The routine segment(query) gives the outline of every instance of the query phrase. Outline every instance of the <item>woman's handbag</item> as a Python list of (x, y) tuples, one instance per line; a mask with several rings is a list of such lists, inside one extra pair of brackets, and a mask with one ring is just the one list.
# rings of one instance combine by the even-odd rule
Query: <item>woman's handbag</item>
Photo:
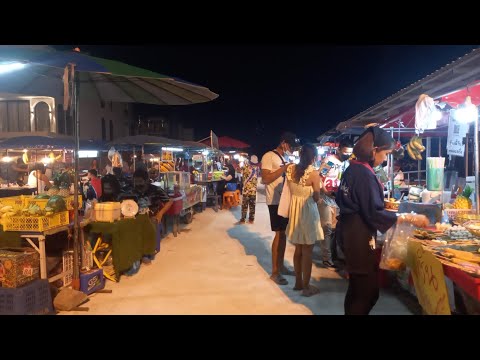
[(291, 195), (290, 190), (288, 185), (288, 181), (285, 181), (283, 185), (283, 189), (282, 191), (277, 214), (285, 218), (289, 218), (289, 211), (291, 199)]

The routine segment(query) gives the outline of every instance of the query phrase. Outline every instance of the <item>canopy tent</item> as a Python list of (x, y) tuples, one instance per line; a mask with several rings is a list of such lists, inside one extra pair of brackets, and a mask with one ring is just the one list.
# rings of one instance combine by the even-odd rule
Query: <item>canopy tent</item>
[[(245, 149), (250, 147), (250, 145), (240, 140), (227, 136), (220, 136), (222, 137), (218, 137), (218, 144), (220, 149), (226, 150), (241, 149)], [(204, 144), (209, 145), (210, 145), (210, 140), (205, 140), (201, 142)]]

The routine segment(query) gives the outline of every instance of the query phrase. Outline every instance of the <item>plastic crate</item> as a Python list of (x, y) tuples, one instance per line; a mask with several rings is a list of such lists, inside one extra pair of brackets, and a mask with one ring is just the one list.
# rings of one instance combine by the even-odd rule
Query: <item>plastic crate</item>
[(62, 258), (63, 268), (63, 273), (68, 272), (68, 273), (64, 275), (63, 280), (63, 286), (68, 286), (72, 283), (73, 275), (73, 261), (74, 257), (72, 249), (68, 251), (64, 251), (63, 254)]
[[(27, 208), (28, 207), (32, 204), (36, 204), (37, 205), (43, 210), (46, 206), (47, 202), (48, 204), (49, 199), (35, 199), (34, 197), (28, 196), (22, 196), (23, 200), (23, 208)], [(75, 196), (71, 195), (65, 198), (64, 198), (67, 208), (67, 210), (73, 210), (74, 208), (74, 197)], [(82, 195), (78, 195), (78, 200), (79, 206), (81, 209), (82, 205)]]
[(69, 211), (64, 211), (48, 216), (12, 216), (5, 219), (3, 227), (4, 227), (4, 231), (13, 231), (36, 232), (41, 232), (60, 226), (69, 225)]
[(471, 214), (475, 211), (472, 209), (446, 209), (444, 210), (449, 218), (449, 219), (454, 220), (455, 220), (458, 215), (469, 214)]
[(102, 269), (95, 269), (80, 274), (80, 291), (84, 292), (85, 294), (89, 295), (95, 292), (104, 288), (105, 286), (105, 280), (104, 275)]
[(23, 207), (23, 196), (16, 196), (12, 197), (8, 197), (0, 198), (0, 203), (5, 206), (19, 207)]
[(37, 315), (54, 314), (54, 310), (51, 295), (49, 281), (44, 279), (43, 280), (39, 279), (19, 288), (0, 288), (0, 315)]

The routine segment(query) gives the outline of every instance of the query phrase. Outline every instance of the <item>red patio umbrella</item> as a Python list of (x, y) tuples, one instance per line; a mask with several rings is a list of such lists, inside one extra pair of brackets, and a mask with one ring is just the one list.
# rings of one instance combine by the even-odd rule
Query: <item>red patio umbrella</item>
[[(243, 149), (248, 148), (251, 146), (250, 145), (242, 141), (232, 138), (228, 136), (222, 136), (218, 138), (218, 143), (220, 148), (224, 148)], [(207, 145), (210, 145), (210, 139), (205, 140), (201, 142)]]

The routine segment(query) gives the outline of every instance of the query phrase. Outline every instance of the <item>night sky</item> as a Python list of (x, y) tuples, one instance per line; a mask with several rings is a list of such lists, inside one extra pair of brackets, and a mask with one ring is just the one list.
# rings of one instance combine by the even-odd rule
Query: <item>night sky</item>
[[(340, 122), (348, 119), (477, 47), (473, 45), (414, 45), (371, 46), (295, 45), (241, 45), (222, 45), (183, 44), (177, 45), (135, 46), (76, 45), (83, 51), (95, 56), (109, 58), (202, 85), (219, 94), (219, 98), (209, 103), (178, 107), (164, 106), (141, 106), (137, 109), (144, 115), (171, 115), (183, 120), (186, 126), (194, 127), (196, 140), (207, 137), (211, 128), (218, 136), (229, 135), (252, 145), (252, 153), (260, 154), (278, 144), (278, 137), (282, 130), (294, 131), (303, 141), (315, 141), (317, 137)], [(72, 46), (53, 46), (59, 49), (68, 49)]]

